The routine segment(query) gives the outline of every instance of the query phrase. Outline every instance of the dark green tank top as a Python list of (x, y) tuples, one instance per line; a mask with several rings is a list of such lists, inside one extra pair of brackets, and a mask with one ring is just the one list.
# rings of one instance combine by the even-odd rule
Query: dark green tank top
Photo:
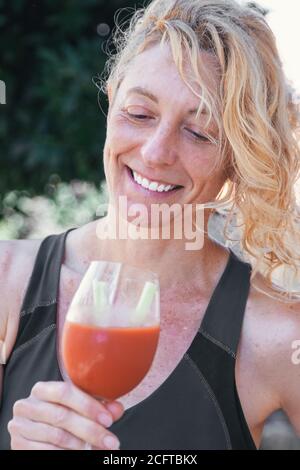
[[(244, 416), (238, 395), (235, 378), (236, 356), (250, 284), (251, 265), (240, 260), (231, 250), (230, 255), (225, 269), (211, 297), (200, 327), (187, 351), (178, 365), (168, 378), (149, 397), (126, 411), (120, 420), (113, 424), (110, 429), (119, 438), (122, 450), (190, 450), (213, 449), (256, 449)], [(12, 411), (15, 401), (28, 397), (34, 384), (39, 381), (63, 381), (59, 368), (57, 352), (57, 311), (60, 271), (64, 255), (64, 249), (67, 232), (47, 237), (41, 243), (20, 312), (20, 322), (15, 346), (7, 363), (4, 367), (3, 392), (0, 413), (0, 449), (10, 449), (10, 436), (7, 430), (8, 421), (12, 419)]]

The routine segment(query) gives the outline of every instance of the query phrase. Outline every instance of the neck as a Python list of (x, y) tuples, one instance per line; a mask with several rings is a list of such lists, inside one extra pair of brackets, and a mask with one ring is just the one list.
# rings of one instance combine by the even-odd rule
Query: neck
[[(114, 240), (112, 236), (104, 239), (113, 223), (109, 213), (107, 216), (89, 225), (89, 234), (86, 239), (89, 240), (87, 256), (88, 260), (105, 259), (109, 261), (114, 261), (131, 264), (142, 269), (149, 270), (156, 272), (159, 276), (162, 287), (165, 286), (194, 284), (199, 282), (199, 278), (203, 280), (203, 285), (207, 285), (210, 281), (216, 270), (223, 267), (228, 255), (225, 249), (210, 239), (207, 235), (207, 228), (209, 213), (204, 216), (203, 233), (201, 235), (202, 247), (197, 249), (187, 249), (187, 243), (191, 243), (191, 239), (187, 240), (186, 238), (178, 239), (151, 239), (150, 237), (142, 239), (133, 239), (129, 237), (122, 239), (117, 236)], [(123, 228), (118, 225), (117, 229)]]

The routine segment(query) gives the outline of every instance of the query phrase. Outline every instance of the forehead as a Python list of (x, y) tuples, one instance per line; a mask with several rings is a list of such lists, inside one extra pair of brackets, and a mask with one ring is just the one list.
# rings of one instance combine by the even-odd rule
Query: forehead
[[(121, 94), (133, 87), (144, 87), (158, 96), (163, 96), (167, 99), (179, 100), (184, 102), (188, 101), (195, 105), (199, 105), (199, 98), (184, 81), (176, 65), (170, 48), (168, 44), (161, 45), (157, 44), (150, 47), (135, 57), (129, 65), (120, 87)], [(201, 80), (211, 93), (216, 92), (219, 82), (216, 60), (211, 54), (204, 51), (199, 55), (199, 64)], [(201, 95), (201, 86), (198, 79), (189, 62), (186, 59), (183, 65), (183, 71), (185, 78), (196, 93)]]

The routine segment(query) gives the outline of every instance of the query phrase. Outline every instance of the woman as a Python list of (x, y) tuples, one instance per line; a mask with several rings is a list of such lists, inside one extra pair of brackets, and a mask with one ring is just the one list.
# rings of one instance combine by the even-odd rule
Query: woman
[[(42, 240), (1, 242), (2, 360), (4, 364), (0, 435), (1, 448), (40, 449), (128, 449), (254, 449), (259, 446), (264, 422), (275, 409), (284, 409), (300, 434), (299, 367), (293, 357), (295, 341), (300, 339), (300, 306), (290, 298), (279, 298), (280, 292), (272, 282), (271, 274), (276, 266), (299, 270), (299, 254), (292, 250), (299, 238), (293, 189), (299, 167), (299, 153), (295, 133), (298, 124), (295, 106), (290, 100), (273, 36), (261, 13), (230, 0), (154, 0), (146, 9), (135, 14), (126, 33), (116, 39), (120, 51), (109, 61), (107, 87), (109, 102), (104, 160), (111, 204), (106, 216), (81, 228)], [(60, 348), (62, 326), (69, 303), (90, 261), (97, 259), (117, 260), (158, 272), (161, 285), (161, 338), (151, 371), (138, 387), (129, 394), (105, 406), (68, 383), (62, 382)], [(192, 207), (193, 223), (198, 224), (195, 209), (197, 203), (204, 207), (204, 243), (202, 249), (186, 250), (185, 238), (158, 239), (102, 236), (114, 223), (114, 213), (120, 215), (120, 196), (126, 196), (129, 211), (117, 218), (119, 226), (131, 222), (135, 203), (150, 211), (154, 203)], [(234, 214), (242, 221), (241, 244), (248, 263), (207, 237), (208, 218), (221, 201), (233, 202)], [(172, 228), (179, 219), (174, 216), (169, 220)], [(141, 223), (147, 233), (148, 216)]]

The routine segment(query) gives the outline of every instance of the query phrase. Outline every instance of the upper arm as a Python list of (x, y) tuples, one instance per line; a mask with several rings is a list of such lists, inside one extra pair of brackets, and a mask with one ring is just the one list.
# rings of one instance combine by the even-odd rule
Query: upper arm
[(35, 259), (41, 240), (10, 240), (8, 241), (0, 241), (0, 297), (1, 301), (0, 318), (0, 347), (0, 363), (5, 363), (9, 357), (13, 349), (18, 332), (20, 312), (21, 306), (30, 275), (32, 271)]
[(281, 402), (281, 406), (288, 416), (296, 432), (300, 436), (300, 303), (292, 305), (288, 310), (291, 327), (285, 340), (282, 345), (282, 356), (280, 362), (280, 366), (282, 377), (279, 381), (279, 391)]
[(1, 298), (0, 321), (0, 362), (1, 364), (5, 363), (9, 353), (12, 348), (13, 339), (16, 328), (10, 320), (10, 311), (11, 307), (10, 302), (10, 296), (13, 301), (13, 293), (11, 287), (11, 274), (13, 254), (13, 246), (12, 242), (0, 241), (0, 294)]
[[(244, 381), (247, 386), (251, 384), (247, 392), (251, 398), (249, 415), (253, 416), (253, 410), (259, 410), (255, 415), (255, 422), (263, 425), (268, 417), (276, 410), (283, 409), (288, 416), (296, 432), (300, 435), (300, 303), (284, 303), (252, 290), (250, 305), (245, 316), (243, 328), (244, 334), (247, 340), (245, 349), (250, 359), (247, 363), (243, 375), (247, 374), (248, 380)], [(299, 352), (294, 349), (298, 346)], [(255, 392), (253, 395), (253, 387), (255, 387)]]
[(15, 321), (11, 321), (10, 316), (10, 305), (9, 300), (10, 294), (10, 282), (13, 251), (11, 242), (0, 241), (0, 295), (1, 299), (0, 320), (0, 403), (1, 403), (3, 372), (3, 364), (5, 364), (9, 354), (13, 347), (18, 326)]
[[(1, 396), (2, 385), (3, 373), (3, 364), (6, 360), (5, 346), (6, 328), (8, 316), (7, 307), (4, 297), (3, 299), (0, 311), (0, 398)], [(6, 268), (7, 264), (9, 264), (8, 253), (7, 247), (4, 247), (3, 242), (1, 242), (0, 247), (0, 295), (4, 294), (5, 290), (5, 286)]]
[(6, 363), (14, 347), (18, 331), (21, 305), (27, 285), (33, 266), (36, 254), (41, 240), (11, 240), (7, 241), (0, 241), (0, 297), (1, 301), (0, 316), (0, 404), (1, 402), (1, 397), (3, 373), (3, 364)]

